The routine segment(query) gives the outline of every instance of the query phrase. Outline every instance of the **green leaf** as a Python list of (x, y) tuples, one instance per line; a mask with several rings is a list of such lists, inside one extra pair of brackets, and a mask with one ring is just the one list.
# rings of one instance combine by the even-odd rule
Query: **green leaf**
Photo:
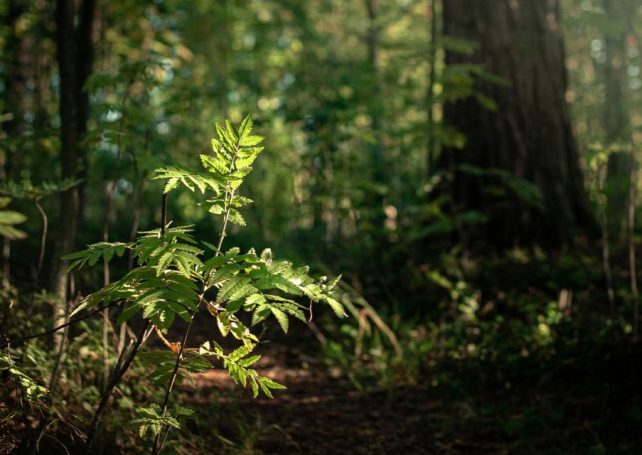
[(216, 194), (220, 192), (221, 182), (212, 175), (203, 175), (174, 166), (172, 167), (157, 168), (154, 172), (153, 180), (162, 179), (168, 180), (164, 187), (164, 194), (176, 189), (180, 183), (186, 188), (193, 192), (197, 189), (203, 194), (209, 189)]
[(261, 382), (267, 387), (271, 389), (280, 390), (285, 390), (287, 386), (281, 385), (283, 384), (278, 383), (267, 377), (262, 377), (258, 380)]
[(219, 315), (216, 320), (217, 320), (217, 325), (220, 332), (223, 337), (225, 337), (229, 334), (230, 330), (230, 326), (229, 319), (223, 314), (219, 314)]
[(345, 311), (343, 305), (335, 299), (327, 295), (324, 299), (325, 302), (330, 306), (337, 316), (337, 317), (341, 318), (346, 317)]
[(217, 300), (220, 302), (224, 302), (228, 300), (231, 296), (240, 291), (251, 282), (251, 278), (244, 276), (237, 276), (229, 279), (225, 284), (219, 291), (217, 295)]
[(256, 379), (254, 378), (252, 378), (250, 382), (251, 387), (252, 391), (253, 398), (257, 398), (259, 391), (259, 387)]
[(326, 285), (326, 289), (329, 291), (333, 290), (340, 281), (342, 277), (342, 275), (338, 275), (337, 277), (332, 280)]
[(269, 307), (267, 306), (266, 306), (261, 305), (257, 306), (253, 313), (251, 323), (253, 326), (261, 322), (267, 318), (271, 312)]
[(22, 223), (26, 221), (26, 217), (22, 214), (17, 212), (11, 211), (0, 211), (0, 222), (7, 224), (18, 224)]
[(229, 360), (235, 362), (248, 355), (252, 350), (252, 349), (246, 346), (241, 346), (228, 355)]
[(241, 309), (244, 303), (244, 301), (240, 299), (239, 300), (235, 300), (230, 302), (225, 308), (225, 310), (229, 313), (235, 313)]
[(238, 210), (232, 208), (232, 209), (229, 210), (229, 221), (234, 224), (241, 226), (246, 226), (246, 221)]
[(259, 377), (258, 382), (261, 389), (266, 396), (273, 399), (273, 396), (270, 389), (285, 389), (286, 387), (266, 377)]
[[(0, 210), (0, 235), (10, 240), (18, 240), (26, 237), (26, 233), (14, 227), (16, 224), (20, 224), (26, 221), (26, 217), (22, 214), (14, 211)], [(0, 209), (5, 207), (10, 203), (10, 198), (0, 198)]]
[(265, 139), (261, 136), (255, 135), (252, 135), (244, 137), (240, 140), (240, 145), (244, 147), (251, 147), (259, 144)]
[(284, 333), (288, 332), (289, 325), (289, 321), (287, 316), (284, 312), (273, 306), (270, 306), (270, 310), (274, 316), (276, 318)]
[(261, 260), (265, 261), (266, 262), (271, 262), (272, 260), (272, 252), (270, 248), (267, 248), (262, 251), (260, 256)]
[(248, 114), (242, 122), (239, 128), (238, 133), (239, 138), (243, 138), (247, 136), (251, 133), (253, 126), (253, 120), (250, 114)]
[(247, 357), (243, 359), (241, 359), (238, 363), (241, 367), (247, 368), (251, 366), (255, 363), (261, 359), (261, 355), (255, 355), (253, 356)]

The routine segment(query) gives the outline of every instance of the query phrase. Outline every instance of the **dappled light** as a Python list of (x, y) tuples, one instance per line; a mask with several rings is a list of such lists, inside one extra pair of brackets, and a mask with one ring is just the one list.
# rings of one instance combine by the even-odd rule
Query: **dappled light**
[(642, 454), (640, 275), (640, 147), (642, 143), (641, 0), (0, 0), (0, 429), (0, 454), (534, 454)]

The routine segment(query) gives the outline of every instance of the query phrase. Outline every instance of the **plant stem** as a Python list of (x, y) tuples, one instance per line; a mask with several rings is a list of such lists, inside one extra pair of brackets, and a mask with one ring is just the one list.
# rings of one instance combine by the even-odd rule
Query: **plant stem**
[(19, 346), (26, 341), (33, 339), (50, 335), (56, 332), (83, 320), (87, 319), (97, 314), (107, 308), (111, 306), (117, 302), (112, 302), (97, 308), (93, 311), (85, 315), (81, 316), (57, 326), (52, 329), (42, 332), (18, 338), (6, 343), (0, 344), (0, 348), (4, 348), (10, 345), (15, 346)]
[[(100, 402), (92, 419), (87, 436), (87, 441), (85, 447), (85, 453), (90, 454), (93, 441), (102, 415), (105, 411), (113, 390), (130, 366), (142, 346), (152, 332), (153, 328), (150, 320), (146, 320), (145, 323), (127, 355), (125, 354), (125, 350), (121, 351), (121, 354), (115, 366), (110, 380), (107, 384), (102, 394)], [(160, 232), (161, 236), (165, 235), (167, 223), (167, 205), (168, 199), (166, 193), (162, 193), (161, 206), (162, 207)], [(123, 357), (126, 360), (122, 361)]]
[[(180, 364), (182, 360), (184, 348), (187, 342), (188, 336), (195, 316), (193, 315), (184, 333), (179, 349), (171, 378), (166, 391), (163, 403), (162, 414), (163, 418), (166, 414), (170, 396), (177, 377)], [(170, 428), (166, 426), (162, 431), (157, 434), (152, 451), (152, 454), (157, 455), (161, 450)]]
[[(102, 393), (101, 400), (93, 416), (87, 435), (87, 439), (85, 447), (85, 453), (89, 455), (93, 444), (101, 417), (106, 409), (112, 394), (113, 390), (130, 366), (140, 349), (151, 333), (151, 321), (146, 320), (136, 340), (133, 344), (125, 358), (125, 350), (122, 357), (115, 366), (110, 379)], [(121, 363), (123, 357), (125, 360)]]
[[(196, 313), (192, 315), (185, 332), (177, 354), (173, 372), (164, 397), (162, 409), (162, 417), (166, 416), (170, 396), (176, 380), (182, 359), (188, 336)], [(226, 231), (229, 221), (235, 189), (228, 185), (226, 189), (224, 210), (223, 223), (216, 249), (214, 258), (220, 255), (224, 240), (226, 236)], [(157, 434), (152, 451), (152, 455), (158, 455), (161, 451), (170, 429), (168, 426), (164, 426), (162, 430)], [(208, 287), (209, 280), (211, 275), (211, 270), (203, 284), (201, 295), (200, 293), (199, 304), (203, 299), (204, 295)], [(235, 155), (230, 166), (229, 172), (233, 171), (235, 167), (236, 157), (238, 150), (238, 146)]]
[(639, 339), (639, 327), (640, 323), (638, 295), (637, 274), (635, 244), (634, 234), (635, 222), (635, 205), (637, 178), (637, 166), (635, 154), (633, 149), (631, 156), (630, 181), (627, 214), (628, 253), (629, 257), (629, 270), (631, 290), (631, 296), (633, 307), (633, 340), (636, 344)]
[(40, 198), (35, 198), (34, 202), (41, 216), (42, 220), (42, 229), (38, 262), (37, 269), (37, 279), (41, 278), (40, 277), (41, 271), (44, 259), (46, 246), (46, 240), (48, 232), (48, 218), (43, 208), (40, 203)]
[(606, 215), (604, 209), (600, 209), (600, 216), (602, 223), (602, 264), (607, 292), (610, 314), (614, 317), (616, 313), (615, 298), (615, 293), (613, 283), (610, 254), (610, 242), (608, 233)]
[[(59, 351), (58, 352), (55, 365), (50, 379), (49, 387), (49, 391), (50, 395), (54, 393), (57, 383), (58, 376), (64, 355), (66, 343), (68, 339), (69, 325), (66, 325), (64, 329)], [(68, 300), (65, 310), (65, 322), (69, 322), (69, 316), (71, 312)]]
[(4, 289), (8, 289), (10, 286), (10, 277), (11, 267), (10, 263), (11, 249), (11, 242), (6, 236), (3, 240), (2, 250), (3, 268), (2, 285)]

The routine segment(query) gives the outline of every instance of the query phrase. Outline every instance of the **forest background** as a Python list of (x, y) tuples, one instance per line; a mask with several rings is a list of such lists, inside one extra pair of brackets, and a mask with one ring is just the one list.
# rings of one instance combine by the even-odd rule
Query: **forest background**
[[(405, 432), (373, 440), (381, 451), (523, 453), (531, 446), (539, 453), (633, 453), (640, 448), (641, 399), (637, 382), (640, 328), (637, 254), (640, 242), (638, 161), (642, 134), (640, 52), (640, 0), (388, 0), (191, 0), (3, 0), (0, 4), (0, 173), (2, 256), (0, 334), (3, 351), (0, 414), (0, 450), (33, 450), (39, 440), (51, 450), (80, 446), (89, 420), (127, 339), (137, 339), (113, 307), (63, 333), (27, 341), (23, 337), (64, 324), (82, 298), (124, 276), (136, 263), (135, 255), (97, 259), (98, 267), (71, 272), (62, 257), (98, 242), (135, 242), (138, 232), (164, 227), (168, 212), (173, 226), (192, 225), (193, 235), (215, 243), (219, 231), (240, 251), (272, 249), (275, 256), (310, 265), (313, 276), (342, 277), (332, 297), (346, 308), (347, 318), (336, 319), (331, 307), (311, 311), (282, 340), (274, 328), (289, 329), (277, 312), (265, 328), (277, 347), (265, 351), (277, 360), (299, 353), (321, 379), (308, 393), (319, 394), (333, 380), (361, 394), (349, 412), (369, 409), (384, 394), (383, 410), (403, 396), (417, 405), (394, 411), (412, 423)], [(234, 416), (234, 424), (198, 412), (170, 434), (166, 449), (191, 454), (215, 444), (219, 450), (241, 453), (348, 449), (350, 437), (371, 449), (375, 420), (363, 415), (363, 430), (342, 429), (335, 448), (323, 432), (301, 429), (234, 395), (234, 411), (215, 398), (210, 406)], [(242, 194), (252, 200), (231, 224), (203, 200), (197, 190), (172, 193), (161, 211), (163, 185), (154, 170), (170, 166), (195, 169), (217, 133), (215, 123), (240, 125), (249, 113), (266, 149), (243, 184)], [(137, 435), (136, 402), (155, 402), (164, 390), (144, 382), (151, 366), (134, 362), (127, 385), (117, 385), (118, 404), (97, 430), (102, 450), (160, 450), (157, 442)], [(179, 339), (184, 322), (179, 321), (150, 343), (161, 349)], [(161, 411), (160, 428), (174, 427)], [(420, 404), (440, 406), (437, 415)], [(209, 338), (207, 327), (194, 338)]]

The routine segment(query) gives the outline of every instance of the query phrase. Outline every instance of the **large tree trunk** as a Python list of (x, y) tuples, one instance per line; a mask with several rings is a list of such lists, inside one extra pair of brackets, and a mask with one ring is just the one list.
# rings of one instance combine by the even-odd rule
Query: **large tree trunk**
[[(457, 210), (472, 210), (484, 213), (489, 219), (477, 234), (478, 240), (485, 240), (496, 246), (503, 247), (520, 244), (560, 245), (580, 231), (596, 233), (597, 226), (584, 189), (577, 148), (572, 132), (569, 110), (565, 98), (567, 85), (564, 50), (559, 20), (559, 5), (557, 0), (449, 0), (444, 2), (444, 35), (473, 41), (479, 46), (469, 55), (447, 51), (446, 64), (481, 64), (485, 70), (506, 80), (506, 85), (478, 76), (473, 87), (476, 93), (486, 96), (496, 104), (497, 110), (488, 109), (471, 97), (444, 105), (444, 121), (467, 135), (467, 143), (462, 150), (444, 150), (440, 164), (454, 173), (450, 189)], [(510, 188), (520, 181), (512, 178), (528, 181), (542, 193), (540, 203), (533, 203), (521, 198)]]
[[(88, 95), (84, 88), (86, 82), (91, 72), (93, 61), (93, 25), (95, 9), (95, 0), (85, 0), (80, 4), (77, 30), (75, 25), (76, 13), (73, 0), (57, 0), (56, 8), (57, 44), (57, 56), (59, 68), (60, 84), (59, 109), (61, 121), (61, 149), (60, 154), (62, 170), (60, 175), (64, 179), (82, 178), (86, 170), (86, 154), (80, 145), (87, 128), (88, 110)], [(51, 289), (60, 297), (60, 301), (54, 311), (54, 322), (59, 324), (67, 295), (68, 280), (66, 271), (60, 257), (75, 249), (81, 210), (81, 187), (77, 186), (62, 193), (60, 197), (60, 217), (56, 241), (56, 246), (51, 275)]]

